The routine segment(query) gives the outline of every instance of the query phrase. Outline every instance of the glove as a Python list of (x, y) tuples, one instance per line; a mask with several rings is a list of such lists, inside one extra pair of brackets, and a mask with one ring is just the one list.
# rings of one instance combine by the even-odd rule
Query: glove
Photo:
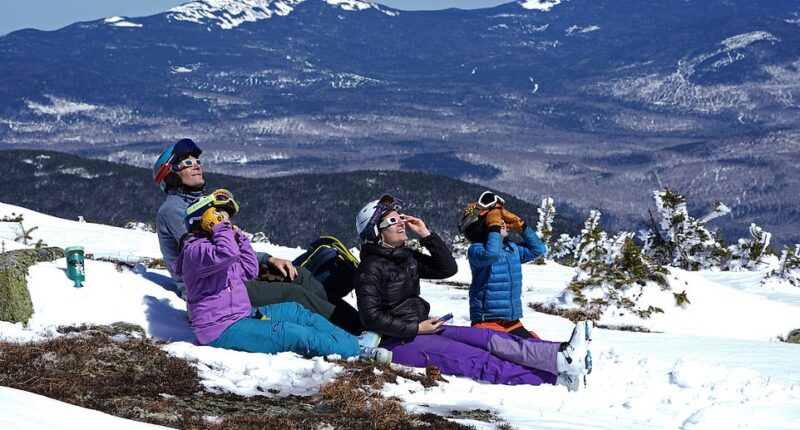
[(524, 222), (520, 217), (513, 213), (505, 209), (501, 209), (501, 215), (507, 226), (511, 230), (521, 235), (524, 227)]
[(205, 232), (210, 232), (214, 226), (220, 223), (228, 222), (228, 217), (226, 212), (213, 207), (210, 208), (206, 209), (201, 218), (201, 226)]
[(485, 221), (486, 225), (490, 228), (495, 227), (501, 228), (503, 219), (501, 209), (492, 209), (487, 213)]

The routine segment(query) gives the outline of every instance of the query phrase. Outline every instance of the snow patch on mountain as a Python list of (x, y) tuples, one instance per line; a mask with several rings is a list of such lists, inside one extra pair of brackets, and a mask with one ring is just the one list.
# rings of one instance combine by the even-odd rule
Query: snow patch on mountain
[(774, 43), (780, 42), (780, 39), (765, 31), (754, 31), (748, 33), (737, 35), (726, 39), (721, 42), (727, 49), (725, 50), (741, 49), (753, 43), (764, 40)]
[(325, 0), (329, 5), (337, 6), (346, 11), (359, 11), (369, 9), (375, 9), (390, 16), (397, 16), (399, 13), (395, 11), (385, 9), (375, 3), (358, 0)]
[(26, 103), (29, 109), (33, 110), (35, 114), (44, 115), (53, 115), (58, 117), (65, 115), (87, 112), (93, 111), (99, 108), (98, 106), (85, 103), (71, 101), (50, 95), (45, 96), (50, 100), (50, 104), (41, 104), (30, 100)]
[(105, 18), (104, 23), (112, 26), (119, 27), (132, 28), (136, 28), (143, 27), (143, 25), (138, 23), (132, 22), (127, 20), (123, 17), (117, 16)]
[(59, 172), (66, 175), (71, 175), (76, 176), (87, 179), (95, 179), (101, 176), (98, 174), (91, 174), (82, 167), (72, 167), (70, 168), (65, 168), (59, 169)]
[(555, 6), (561, 3), (563, 0), (526, 0), (519, 3), (523, 8), (531, 10), (549, 11)]
[[(201, 24), (215, 25), (223, 29), (232, 29), (246, 22), (254, 22), (278, 16), (285, 16), (292, 12), (297, 6), (307, 0), (196, 0), (170, 9), (167, 18), (179, 21), (186, 21)], [(330, 5), (338, 7), (346, 11), (360, 11), (370, 9), (375, 9), (390, 16), (397, 16), (397, 12), (385, 9), (374, 3), (358, 0), (324, 0)]]
[(659, 107), (672, 107), (705, 114), (715, 114), (725, 111), (736, 111), (740, 113), (740, 122), (759, 105), (754, 100), (754, 95), (766, 94), (773, 98), (777, 98), (784, 105), (794, 103), (786, 96), (795, 90), (800, 79), (800, 73), (793, 67), (785, 68), (773, 66), (767, 66), (763, 69), (772, 75), (772, 79), (754, 84), (748, 89), (735, 85), (703, 85), (695, 82), (693, 78), (698, 69), (702, 69), (707, 64), (713, 70), (719, 70), (745, 58), (748, 53), (740, 50), (758, 42), (764, 41), (774, 44), (782, 41), (767, 31), (754, 31), (729, 37), (719, 42), (720, 47), (711, 52), (703, 53), (680, 60), (675, 71), (669, 74), (653, 74), (635, 77), (626, 77), (597, 85), (598, 93), (626, 100), (646, 103)]
[(582, 27), (574, 25), (565, 30), (565, 35), (570, 36), (577, 34), (588, 33), (595, 31), (600, 30), (600, 27), (596, 25), (592, 25), (587, 27)]
[(274, 15), (283, 16), (288, 15), (294, 7), (306, 0), (282, 0), (278, 1), (262, 0), (203, 0), (186, 3), (169, 10), (168, 19), (215, 25), (223, 29), (232, 29), (244, 23), (257, 21), (270, 18)]

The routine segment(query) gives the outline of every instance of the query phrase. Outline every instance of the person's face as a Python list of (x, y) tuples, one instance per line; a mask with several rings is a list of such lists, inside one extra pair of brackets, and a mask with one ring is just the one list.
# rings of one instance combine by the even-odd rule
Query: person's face
[[(393, 247), (398, 247), (404, 244), (408, 238), (404, 221), (400, 221), (396, 224), (392, 225), (380, 230), (380, 234), (383, 242)], [(399, 214), (393, 210), (386, 213), (381, 219), (382, 220), (392, 217), (399, 217)]]
[(183, 168), (175, 173), (180, 179), (183, 185), (190, 188), (202, 187), (204, 184), (203, 170), (201, 165), (196, 162), (197, 158), (191, 155), (180, 160), (179, 164), (184, 160), (190, 160), (194, 162), (192, 166)]
[(500, 232), (502, 238), (506, 238), (508, 235), (508, 228), (505, 222), (506, 221), (502, 221)]

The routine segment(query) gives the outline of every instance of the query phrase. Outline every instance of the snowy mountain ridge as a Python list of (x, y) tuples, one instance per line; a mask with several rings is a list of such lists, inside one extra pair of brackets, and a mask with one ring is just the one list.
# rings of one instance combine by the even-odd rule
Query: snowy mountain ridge
[[(247, 22), (254, 22), (278, 16), (286, 16), (298, 6), (308, 0), (199, 0), (186, 3), (168, 10), (168, 19), (213, 25), (223, 29), (229, 30)], [(360, 11), (368, 9), (375, 9), (389, 16), (395, 16), (399, 13), (374, 3), (360, 0), (322, 0), (328, 4), (346, 11)]]

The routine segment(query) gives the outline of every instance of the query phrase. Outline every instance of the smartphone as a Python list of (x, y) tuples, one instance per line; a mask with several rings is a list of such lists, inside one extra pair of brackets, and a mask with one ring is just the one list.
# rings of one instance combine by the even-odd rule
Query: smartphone
[(436, 321), (438, 322), (444, 322), (448, 321), (453, 318), (453, 314), (451, 313), (449, 313), (441, 317)]

